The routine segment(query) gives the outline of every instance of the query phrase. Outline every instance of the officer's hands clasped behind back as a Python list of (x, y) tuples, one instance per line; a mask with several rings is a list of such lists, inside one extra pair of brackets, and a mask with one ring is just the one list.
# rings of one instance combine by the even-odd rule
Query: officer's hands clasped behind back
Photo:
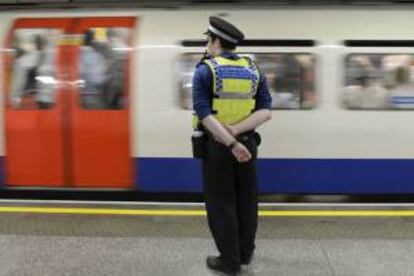
[[(251, 158), (252, 157), (250, 152), (242, 143), (238, 142), (237, 143), (232, 149), (231, 148), (232, 153), (236, 158), (238, 161), (239, 162), (248, 162)], [(238, 137), (237, 136), (239, 133), (236, 127), (232, 125), (224, 125), (224, 126), (229, 133), (234, 137)]]
[[(230, 150), (238, 162), (248, 162), (251, 158), (252, 157), (250, 151), (241, 143), (235, 138), (235, 140), (227, 146)], [(218, 137), (219, 136), (214, 136), (215, 140), (225, 145), (227, 144)], [(226, 130), (228, 130), (228, 126), (225, 126)], [(231, 136), (233, 134), (229, 131), (228, 131)], [(235, 137), (235, 135), (232, 136)]]
[(237, 141), (235, 146), (231, 149), (232, 154), (236, 157), (237, 161), (242, 163), (243, 162), (248, 162), (252, 157), (250, 151), (241, 143)]

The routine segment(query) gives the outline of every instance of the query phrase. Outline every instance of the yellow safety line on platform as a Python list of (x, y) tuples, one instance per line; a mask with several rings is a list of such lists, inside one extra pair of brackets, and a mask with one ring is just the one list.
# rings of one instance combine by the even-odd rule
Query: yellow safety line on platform
[[(76, 208), (34, 207), (27, 207), (11, 206), (9, 207), (0, 207), (0, 213), (29, 213), (52, 214), (73, 214), (96, 215), (124, 215), (147, 216), (205, 216), (206, 214), (204, 210), (191, 210), (169, 209), (116, 209), (94, 208)], [(261, 210), (259, 212), (259, 216), (264, 217), (405, 217), (414, 216), (414, 210)]]

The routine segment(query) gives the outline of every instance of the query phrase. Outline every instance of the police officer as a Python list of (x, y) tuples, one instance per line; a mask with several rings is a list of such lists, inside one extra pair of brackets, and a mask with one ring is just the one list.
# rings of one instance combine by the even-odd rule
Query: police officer
[(253, 130), (271, 118), (271, 99), (265, 77), (260, 73), (255, 62), (248, 58), (239, 56), (233, 52), (244, 37), (243, 33), (230, 23), (218, 17), (210, 17), (210, 25), (206, 33), (208, 41), (207, 48), (208, 55), (197, 66), (193, 80), (193, 102), (199, 126), (203, 129), (207, 136), (205, 153), (202, 159), (205, 200), (209, 227), (220, 255), (216, 257), (210, 255), (206, 261), (209, 268), (215, 271), (234, 275), (238, 273), (241, 265), (247, 265), (251, 262), (255, 246), (255, 239), (258, 217), (257, 185), (256, 180), (256, 168), (257, 146), (261, 137)]

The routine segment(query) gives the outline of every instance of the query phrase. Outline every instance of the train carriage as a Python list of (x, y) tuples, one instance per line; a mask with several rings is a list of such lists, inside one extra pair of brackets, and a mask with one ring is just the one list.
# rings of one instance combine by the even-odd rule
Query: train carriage
[(237, 51), (255, 58), (267, 76), (273, 99), (274, 119), (260, 129), (263, 139), (259, 156), (259, 184), (261, 193), (337, 194), (414, 193), (414, 145), (414, 131), (410, 128), (414, 103), (414, 24), (411, 11), (400, 9), (386, 10), (378, 8), (341, 9), (333, 8), (298, 9), (210, 10), (182, 9), (172, 11), (153, 9), (117, 10), (1, 12), (0, 37), (2, 44), (0, 80), (2, 92), (0, 129), (1, 183), (3, 189), (18, 188), (100, 190), (131, 190), (143, 192), (200, 192), (202, 188), (200, 162), (191, 157), (191, 84), (192, 70), (204, 49), (203, 33), (208, 17), (213, 14), (221, 14), (245, 30), (247, 39)]

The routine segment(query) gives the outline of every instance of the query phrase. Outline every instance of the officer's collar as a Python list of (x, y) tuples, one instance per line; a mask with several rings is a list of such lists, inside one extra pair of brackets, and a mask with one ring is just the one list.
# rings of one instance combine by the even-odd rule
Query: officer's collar
[(234, 59), (238, 59), (239, 57), (236, 53), (230, 52), (222, 52), (220, 55), (221, 57), (226, 58)]

